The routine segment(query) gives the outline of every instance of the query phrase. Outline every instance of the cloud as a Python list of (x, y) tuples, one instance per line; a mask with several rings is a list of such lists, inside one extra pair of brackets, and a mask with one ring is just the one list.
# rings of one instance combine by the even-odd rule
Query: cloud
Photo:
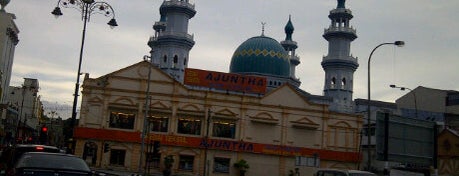
[[(457, 59), (459, 52), (459, 35), (456, 31), (459, 27), (459, 23), (455, 18), (459, 5), (459, 1), (443, 0), (432, 1), (428, 0), (405, 1), (395, 0), (358, 0), (346, 2), (346, 6), (352, 10), (354, 17), (351, 21), (351, 25), (356, 28), (358, 37), (351, 45), (351, 53), (358, 58), (360, 66), (354, 75), (354, 98), (363, 98), (367, 96), (367, 59), (372, 49), (380, 43), (398, 40), (406, 40), (406, 46), (402, 48), (382, 47), (374, 54), (372, 62), (372, 99), (392, 102), (400, 96), (400, 91), (395, 92), (387, 86), (394, 83), (413, 88), (423, 86), (441, 89), (459, 89), (459, 85), (455, 71), (459, 66)], [(247, 39), (261, 34), (261, 22), (266, 22), (265, 34), (279, 41), (285, 39), (284, 28), (290, 14), (295, 28), (293, 39), (297, 41), (299, 46), (296, 52), (301, 58), (301, 64), (296, 68), (298, 77), (302, 80), (301, 88), (308, 92), (321, 95), (323, 90), (324, 74), (320, 64), (323, 56), (328, 54), (328, 43), (322, 36), (324, 28), (330, 26), (329, 11), (336, 8), (336, 0), (303, 0), (266, 0), (200, 1), (195, 0), (197, 15), (189, 21), (189, 33), (194, 35), (196, 43), (190, 53), (189, 67), (227, 72), (234, 50)], [(38, 1), (34, 0), (11, 1), (6, 10), (17, 15), (16, 23), (20, 30), (13, 69), (12, 85), (21, 85), (23, 77), (39, 78), (43, 100), (53, 102), (72, 101), (80, 49), (82, 28), (81, 14), (74, 9), (62, 9), (65, 15), (56, 20), (50, 13), (57, 4), (57, 0)], [(88, 24), (81, 72), (90, 73), (90, 77), (98, 77), (110, 73), (138, 62), (150, 51), (147, 42), (150, 36), (155, 35), (152, 26), (159, 18), (159, 7), (163, 1), (137, 0), (133, 1), (108, 1), (114, 9), (119, 26), (111, 31), (106, 24), (108, 19), (102, 16), (93, 16)]]

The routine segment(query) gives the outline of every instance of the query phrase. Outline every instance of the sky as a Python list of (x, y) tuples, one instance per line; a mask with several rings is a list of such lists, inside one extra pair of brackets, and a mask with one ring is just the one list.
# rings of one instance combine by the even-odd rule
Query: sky
[[(382, 46), (375, 51), (371, 59), (371, 100), (392, 102), (407, 93), (399, 90), (390, 88), (391, 84), (414, 89), (419, 86), (447, 90), (459, 90), (458, 62), (459, 48), (459, 22), (456, 18), (459, 14), (459, 0), (348, 0), (345, 7), (351, 10), (354, 16), (350, 23), (356, 29), (358, 37), (351, 45), (351, 54), (358, 59), (359, 67), (354, 74), (354, 98), (367, 99), (367, 88), (368, 58), (372, 50), (379, 44), (401, 40), (407, 44), (403, 47), (388, 45)], [(337, 7), (337, 0), (190, 0), (195, 6), (197, 13), (189, 22), (189, 34), (193, 34), (196, 43), (190, 53), (189, 68), (203, 69), (228, 73), (232, 54), (241, 43), (252, 37), (261, 35), (262, 22), (266, 23), (264, 34), (279, 41), (285, 40), (284, 28), (290, 15), (294, 26), (293, 40), (299, 43), (296, 52), (300, 57), (301, 64), (296, 67), (296, 74), (302, 83), (300, 88), (312, 94), (323, 95), (324, 73), (321, 64), (322, 58), (328, 54), (328, 42), (321, 36), (331, 23), (328, 17), (329, 11)], [(61, 8), (63, 15), (56, 19), (50, 12), (56, 7), (58, 0), (11, 0), (4, 10), (17, 16), (15, 22), (19, 29), (19, 42), (16, 49), (10, 86), (21, 86), (24, 78), (38, 79), (40, 86), (39, 94), (42, 101), (46, 101), (45, 111), (60, 110), (64, 119), (71, 113), (76, 80), (83, 25), (81, 14), (77, 9)], [(87, 26), (81, 73), (89, 73), (91, 78), (96, 78), (142, 61), (144, 55), (149, 55), (148, 38), (154, 34), (152, 26), (159, 18), (159, 8), (163, 0), (104, 0), (114, 9), (118, 27), (111, 29), (105, 24), (111, 19), (99, 14), (93, 14)]]

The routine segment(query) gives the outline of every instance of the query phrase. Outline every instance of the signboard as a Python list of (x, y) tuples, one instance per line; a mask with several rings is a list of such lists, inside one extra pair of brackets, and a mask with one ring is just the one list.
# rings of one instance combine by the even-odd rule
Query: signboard
[(402, 163), (406, 163), (418, 165), (430, 166), (434, 165), (435, 155), (436, 126), (435, 122), (421, 120), (403, 117), (385, 113), (377, 113), (376, 130), (376, 141), (377, 159), (385, 161), (393, 161)]
[[(158, 141), (163, 146), (168, 146), (189, 147), (194, 148), (219, 150), (240, 152), (254, 153), (283, 156), (307, 156), (319, 158), (323, 160), (328, 160), (352, 162), (359, 162), (361, 158), (359, 153), (355, 151), (337, 151), (293, 146), (268, 144), (249, 142), (238, 140), (206, 139), (199, 136), (194, 137), (177, 135), (161, 134), (157, 134), (149, 133), (146, 140), (153, 141)], [(95, 139), (107, 141), (116, 141), (130, 143), (140, 143), (141, 141), (140, 132), (135, 132), (115, 130), (78, 127), (76, 126), (74, 136), (77, 139), (89, 139), (93, 140)]]
[(184, 84), (194, 86), (199, 86), (213, 88), (220, 90), (237, 91), (249, 93), (259, 93), (264, 94), (266, 91), (266, 84), (267, 82), (265, 77), (251, 76), (237, 74), (217, 72), (204, 70), (195, 69), (187, 68), (185, 71)]

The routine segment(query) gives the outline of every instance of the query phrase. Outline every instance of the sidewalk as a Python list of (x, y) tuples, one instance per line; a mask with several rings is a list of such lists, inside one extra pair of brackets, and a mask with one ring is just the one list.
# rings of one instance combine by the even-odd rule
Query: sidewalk
[[(133, 172), (121, 171), (109, 170), (103, 169), (93, 168), (93, 172), (94, 170), (96, 174), (110, 176), (142, 176), (142, 173)], [(147, 175), (150, 176), (162, 176), (162, 174), (156, 173), (151, 173)]]

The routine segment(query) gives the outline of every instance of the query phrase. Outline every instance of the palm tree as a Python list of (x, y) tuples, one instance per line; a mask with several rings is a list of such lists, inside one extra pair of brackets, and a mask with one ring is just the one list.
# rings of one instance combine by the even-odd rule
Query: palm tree
[(241, 176), (245, 176), (245, 174), (249, 168), (249, 166), (247, 162), (248, 161), (246, 161), (243, 159), (239, 160), (238, 162), (234, 163), (234, 167), (238, 169), (239, 171), (239, 175)]

